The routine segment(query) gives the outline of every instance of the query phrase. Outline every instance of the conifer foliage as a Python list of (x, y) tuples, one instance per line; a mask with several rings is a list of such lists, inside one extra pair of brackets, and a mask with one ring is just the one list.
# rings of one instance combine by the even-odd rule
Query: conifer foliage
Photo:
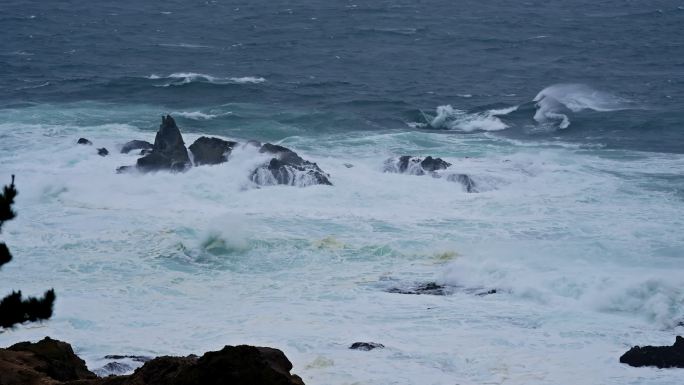
[[(53, 288), (45, 292), (43, 298), (29, 297), (23, 300), (21, 291), (15, 291), (0, 300), (0, 328), (10, 328), (14, 325), (29, 321), (32, 322), (49, 319), (52, 315), (54, 302), (56, 297)], [(4, 186), (0, 199), (0, 233), (5, 222), (13, 219), (16, 215), (12, 207), (17, 193), (14, 183), (15, 176), (12, 174), (12, 180), (10, 185)], [(4, 242), (0, 242), (0, 267), (12, 260), (12, 256), (7, 246)]]

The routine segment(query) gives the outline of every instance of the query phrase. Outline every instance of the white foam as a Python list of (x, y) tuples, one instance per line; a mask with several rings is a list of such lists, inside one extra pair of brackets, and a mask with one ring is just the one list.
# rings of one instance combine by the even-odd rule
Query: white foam
[(627, 108), (628, 105), (626, 100), (609, 93), (596, 90), (586, 85), (580, 84), (557, 84), (548, 87), (539, 92), (533, 100), (537, 105), (537, 110), (534, 116), (535, 121), (542, 123), (551, 122), (557, 122), (559, 128), (564, 129), (570, 126), (570, 121), (566, 111), (577, 112), (588, 109), (602, 112), (619, 110)]
[(266, 78), (250, 76), (242, 77), (219, 77), (206, 74), (191, 72), (180, 72), (176, 73), (173, 73), (166, 76), (161, 76), (153, 74), (146, 78), (153, 80), (164, 79), (170, 79), (175, 81), (159, 85), (157, 85), (162, 87), (175, 86), (187, 84), (195, 82), (218, 84), (257, 84), (265, 82)]
[(468, 113), (462, 110), (455, 109), (450, 105), (437, 106), (436, 115), (431, 121), (430, 125), (435, 128), (445, 128), (454, 130), (458, 130), (466, 132), (481, 131), (497, 131), (505, 129), (509, 127), (497, 117), (511, 112), (518, 107), (514, 107), (504, 110), (493, 110), (477, 113)]

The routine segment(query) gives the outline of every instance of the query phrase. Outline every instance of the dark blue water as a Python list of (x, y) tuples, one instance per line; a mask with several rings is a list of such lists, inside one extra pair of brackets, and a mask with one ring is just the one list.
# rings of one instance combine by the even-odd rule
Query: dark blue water
[[(132, 1), (35, 1), (1, 0), (0, 5), (0, 105), (7, 109), (90, 101), (126, 106), (139, 104), (159, 107), (159, 111), (187, 108), (220, 110), (227, 105), (249, 106), (248, 111), (192, 123), (197, 130), (211, 132), (268, 122), (313, 132), (386, 129), (423, 130), (431, 127), (406, 123), (429, 123), (440, 104), (470, 112), (521, 105), (520, 110), (500, 118), (509, 127), (495, 134), (526, 140), (551, 139), (617, 148), (684, 153), (684, 1), (538, 1), (516, 2), (450, 1), (293, 1), (289, 2), (187, 1), (144, 2)], [(539, 128), (532, 99), (546, 87), (560, 83), (581, 84), (624, 101), (619, 109), (598, 112), (590, 108), (563, 112), (572, 123), (565, 129)], [(214, 77), (187, 80), (165, 78), (174, 73), (198, 73)], [(228, 79), (246, 77), (265, 78), (264, 83), (236, 82)], [(447, 130), (447, 134), (466, 135), (458, 130)]]

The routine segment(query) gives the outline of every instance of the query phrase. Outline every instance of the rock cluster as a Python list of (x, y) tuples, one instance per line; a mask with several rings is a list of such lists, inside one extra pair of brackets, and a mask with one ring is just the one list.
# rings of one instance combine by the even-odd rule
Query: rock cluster
[(478, 192), (477, 186), (474, 180), (468, 174), (447, 174), (437, 173), (440, 171), (447, 170), (452, 164), (440, 158), (435, 158), (428, 156), (424, 158), (406, 155), (398, 158), (391, 158), (386, 161), (384, 171), (388, 172), (422, 176), (423, 175), (429, 175), (435, 178), (441, 178), (446, 175), (446, 181), (455, 182), (461, 184), (466, 192), (471, 193)]
[[(238, 346), (226, 346), (219, 351), (205, 353), (203, 356), (173, 357), (165, 356), (150, 360), (132, 374), (100, 378), (88, 370), (83, 360), (76, 356), (69, 344), (46, 337), (41, 341), (34, 343), (27, 342), (16, 344), (6, 349), (0, 349), (0, 384), (5, 385), (222, 385), (226, 384), (237, 385), (305, 385), (299, 376), (291, 374), (292, 364), (281, 351), (273, 348), (242, 345)], [(124, 369), (112, 362), (111, 369)]]

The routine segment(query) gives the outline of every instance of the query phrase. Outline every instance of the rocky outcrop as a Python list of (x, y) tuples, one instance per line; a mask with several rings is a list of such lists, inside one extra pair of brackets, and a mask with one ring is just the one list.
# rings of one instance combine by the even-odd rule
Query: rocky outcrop
[(79, 138), (77, 142), (77, 144), (84, 145), (92, 145), (92, 142), (89, 140), (85, 138)]
[(419, 295), (423, 294), (428, 295), (436, 295), (441, 296), (451, 294), (451, 290), (445, 286), (438, 284), (434, 282), (427, 282), (429, 283), (420, 284), (406, 288), (391, 288), (386, 291), (390, 293), (405, 294)]
[[(279, 349), (243, 345), (237, 346), (225, 346), (221, 351), (207, 352), (201, 357), (194, 356), (182, 357), (158, 357), (147, 362), (130, 375), (99, 378), (87, 369), (84, 362), (74, 354), (70, 344), (46, 338), (38, 343), (23, 342), (6, 349), (0, 349), (0, 384), (5, 385), (220, 385), (228, 384), (235, 385), (304, 385), (300, 377), (289, 373), (293, 365)], [(128, 369), (120, 364), (108, 364), (101, 374), (112, 374)]]
[(259, 152), (261, 153), (273, 155), (270, 161), (254, 170), (251, 175), (251, 180), (259, 185), (287, 185), (303, 187), (313, 185), (333, 185), (329, 180), (329, 175), (322, 171), (316, 163), (306, 161), (293, 151), (285, 147), (266, 143), (260, 147)]
[(133, 140), (128, 142), (123, 145), (120, 152), (126, 154), (134, 150), (150, 150), (153, 148), (153, 144), (150, 143), (146, 141), (138, 140)]
[(137, 160), (137, 168), (144, 172), (164, 170), (179, 171), (185, 171), (190, 165), (190, 160), (180, 130), (171, 116), (167, 115), (166, 117), (162, 117), (162, 122), (156, 136), (152, 152)]
[(385, 346), (379, 343), (371, 342), (354, 342), (349, 348), (349, 349), (356, 350), (369, 351), (374, 349), (383, 348)]
[(68, 381), (94, 379), (97, 377), (88, 370), (83, 360), (76, 356), (69, 344), (46, 337), (46, 338), (36, 343), (24, 342), (13, 345), (6, 349), (0, 349), (0, 384), (7, 385), (14, 385), (55, 384)]
[(652, 366), (660, 368), (684, 368), (684, 337), (677, 336), (675, 342), (672, 346), (643, 346), (645, 347), (634, 346), (619, 358), (620, 362), (636, 367), (648, 366)]
[(213, 165), (222, 163), (227, 161), (230, 154), (237, 142), (223, 140), (219, 138), (202, 136), (193, 143), (189, 148), (193, 156), (193, 161), (195, 166), (204, 165)]
[(411, 156), (400, 156), (402, 157), (388, 159), (385, 163), (384, 172), (400, 173), (414, 175), (429, 175), (435, 178), (443, 178), (446, 174), (446, 179), (451, 182), (456, 182), (462, 185), (464, 190), (469, 193), (473, 193), (478, 192), (477, 186), (474, 180), (469, 176), (465, 174), (448, 174), (438, 173), (437, 171), (447, 170), (452, 165), (440, 158), (434, 158), (430, 156), (424, 158)]
[(102, 148), (97, 149), (98, 153), (98, 155), (103, 156), (103, 157), (108, 155), (109, 153), (109, 151), (105, 148), (104, 147)]

